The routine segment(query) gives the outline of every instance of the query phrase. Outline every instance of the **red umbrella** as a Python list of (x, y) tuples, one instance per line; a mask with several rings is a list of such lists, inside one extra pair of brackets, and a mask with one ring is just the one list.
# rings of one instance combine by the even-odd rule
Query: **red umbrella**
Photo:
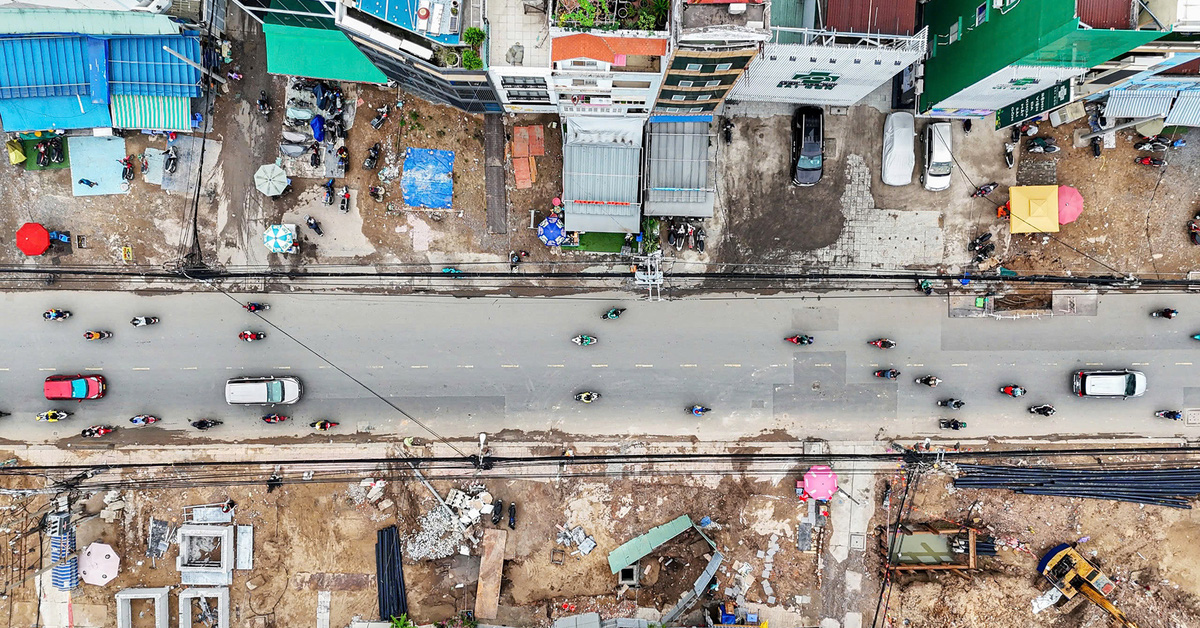
[(18, 248), (28, 256), (36, 256), (41, 255), (49, 249), (50, 245), (50, 238), (48, 230), (42, 225), (37, 223), (26, 223), (16, 232), (16, 243)]
[(1058, 221), (1060, 225), (1070, 223), (1076, 220), (1081, 214), (1083, 210), (1083, 200), (1081, 194), (1076, 188), (1069, 186), (1059, 186), (1058, 191)]

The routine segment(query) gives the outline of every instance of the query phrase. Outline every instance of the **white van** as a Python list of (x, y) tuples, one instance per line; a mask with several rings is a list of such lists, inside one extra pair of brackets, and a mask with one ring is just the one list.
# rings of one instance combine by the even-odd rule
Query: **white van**
[(931, 123), (927, 126), (924, 141), (925, 160), (923, 173), (921, 179), (926, 190), (935, 191), (945, 190), (949, 188), (953, 166), (952, 153), (952, 141), (951, 124), (947, 122)]
[(300, 400), (302, 393), (302, 386), (300, 380), (294, 377), (242, 377), (228, 380), (225, 389), (226, 402), (231, 405), (260, 405), (293, 404)]
[(881, 168), (881, 179), (884, 184), (892, 186), (905, 186), (912, 182), (915, 159), (915, 121), (912, 113), (902, 112), (893, 112), (886, 117), (883, 138), (883, 148)]

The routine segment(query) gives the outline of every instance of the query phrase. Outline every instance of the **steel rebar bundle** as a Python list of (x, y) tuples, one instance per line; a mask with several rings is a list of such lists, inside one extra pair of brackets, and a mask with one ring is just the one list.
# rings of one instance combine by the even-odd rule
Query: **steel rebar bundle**
[(407, 614), (408, 610), (404, 579), (400, 541), (397, 528), (393, 525), (378, 531), (376, 549), (377, 571), (377, 585), (380, 619), (384, 621)]
[(1187, 509), (1192, 508), (1190, 501), (1200, 495), (1200, 468), (1136, 469), (1066, 469), (1047, 467), (1013, 467), (986, 465), (959, 464), (958, 468), (961, 475), (954, 480), (956, 488), (1006, 489), (1025, 494), (1110, 500)]

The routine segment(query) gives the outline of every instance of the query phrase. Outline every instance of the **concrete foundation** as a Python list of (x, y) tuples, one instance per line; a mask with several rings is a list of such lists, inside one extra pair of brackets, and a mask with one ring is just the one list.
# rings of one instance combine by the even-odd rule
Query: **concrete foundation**
[(145, 599), (154, 600), (154, 614), (155, 628), (169, 628), (169, 588), (165, 587), (159, 588), (135, 588), (125, 589), (116, 593), (117, 611), (117, 628), (132, 628), (132, 618), (131, 601)]
[[(177, 566), (183, 584), (206, 585), (232, 585), (232, 571), (235, 553), (234, 526), (189, 525), (180, 526), (178, 533), (179, 554), (177, 558)], [(216, 556), (211, 555), (212, 551), (205, 548), (218, 545)]]
[[(216, 611), (217, 619), (216, 628), (229, 628), (229, 595), (227, 587), (204, 587), (181, 590), (178, 597), (179, 611), (179, 628), (189, 628), (193, 626), (193, 600), (203, 598), (210, 608)], [(167, 628), (165, 623), (156, 628)]]

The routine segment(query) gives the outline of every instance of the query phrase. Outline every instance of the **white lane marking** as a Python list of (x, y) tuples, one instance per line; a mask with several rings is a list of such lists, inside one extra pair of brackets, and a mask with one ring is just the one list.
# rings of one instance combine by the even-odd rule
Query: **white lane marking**
[(1136, 363), (1132, 363), (1132, 365), (1137, 366), (1147, 366), (1151, 363), (1138, 363), (1134, 362)]
[(474, 365), (458, 365), (458, 368), (468, 368), (466, 369), (474, 368)]
[(181, 367), (180, 370), (198, 370), (198, 367)]
[(726, 367), (733, 368), (740, 368), (742, 364), (727, 363), (723, 365)]
[(519, 365), (511, 364), (502, 364), (501, 367), (504, 368), (519, 368)]
[(831, 367), (831, 363), (820, 363), (813, 365), (816, 367)]
[(1176, 365), (1191, 365), (1194, 363), (1190, 362), (1177, 362)]
[(55, 368), (40, 368), (37, 370), (42, 371), (54, 371), (57, 369)]
[(4, 368), (0, 368), (0, 371), (9, 371), (10, 369), (6, 367)]
[(137, 371), (147, 371), (152, 370), (148, 367), (133, 367), (132, 370)]
[(411, 365), (410, 368), (415, 369), (426, 369), (429, 367), (426, 365)]
[(696, 368), (698, 364), (681, 364), (680, 367), (685, 368)]
[(277, 366), (273, 368), (275, 368), (285, 370), (289, 370), (293, 367), (287, 366)]
[(1105, 363), (1099, 363), (1087, 362), (1089, 363), (1085, 363), (1085, 365), (1090, 366), (1101, 366)]
[(592, 368), (606, 368), (609, 366), (606, 364), (591, 364)]
[(331, 366), (327, 365), (319, 365), (318, 368), (321, 369), (325, 369), (332, 368)]
[(104, 367), (85, 367), (84, 371), (85, 370), (92, 371), (102, 371)]
[(546, 366), (549, 368), (565, 368), (565, 365), (561, 364), (550, 364)]
[(906, 366), (913, 367), (924, 367), (924, 363), (915, 363), (911, 364), (907, 364)]
[(969, 365), (966, 363), (957, 363), (950, 365), (953, 367), (965, 367)]
[(635, 368), (653, 368), (653, 364), (635, 364)]

